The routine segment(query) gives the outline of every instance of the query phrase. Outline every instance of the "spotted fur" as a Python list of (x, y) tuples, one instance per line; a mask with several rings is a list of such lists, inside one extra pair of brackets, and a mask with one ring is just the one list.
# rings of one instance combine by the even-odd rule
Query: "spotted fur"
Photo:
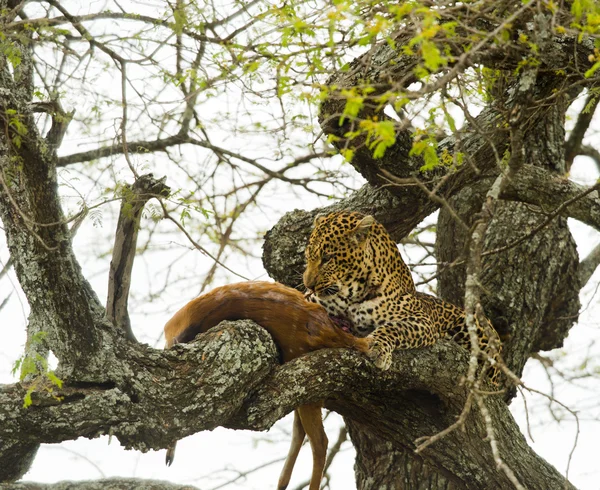
[[(305, 252), (307, 265), (303, 278), (310, 300), (323, 305), (332, 317), (347, 319), (354, 334), (363, 337), (368, 336), (370, 343), (369, 355), (378, 367), (385, 370), (391, 366), (391, 355), (394, 349), (416, 348), (431, 345), (441, 338), (452, 339), (465, 348), (471, 349), (464, 310), (433, 296), (416, 291), (409, 268), (404, 262), (396, 245), (383, 226), (372, 217), (350, 212), (338, 212), (317, 218)], [(495, 348), (489, 350), (499, 353), (500, 343), (498, 336), (488, 320), (484, 326), (477, 323), (477, 333), (481, 349), (487, 350), (493, 342)], [(492, 368), (492, 381), (497, 382), (498, 374), (497, 369)]]

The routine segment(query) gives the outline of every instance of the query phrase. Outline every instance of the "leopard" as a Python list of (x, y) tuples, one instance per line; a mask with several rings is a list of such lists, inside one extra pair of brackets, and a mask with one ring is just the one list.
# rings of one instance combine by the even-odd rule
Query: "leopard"
[[(464, 309), (429, 294), (417, 291), (409, 268), (404, 261), (398, 248), (383, 225), (372, 216), (350, 211), (340, 211), (316, 217), (305, 252), (306, 266), (303, 276), (307, 299), (324, 307), (331, 318), (347, 327), (354, 335), (367, 338), (369, 345), (367, 354), (378, 368), (388, 371), (392, 362), (392, 354), (395, 349), (414, 349), (433, 345), (440, 339), (450, 339), (469, 351), (471, 344)], [(493, 364), (488, 374), (493, 385), (497, 386), (500, 378), (498, 363), (501, 350), (500, 338), (487, 317), (480, 322), (476, 317), (476, 331), (480, 349)]]

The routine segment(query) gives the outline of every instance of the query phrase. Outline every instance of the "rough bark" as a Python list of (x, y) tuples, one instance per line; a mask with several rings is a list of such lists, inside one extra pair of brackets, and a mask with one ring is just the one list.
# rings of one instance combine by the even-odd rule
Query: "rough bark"
[[(127, 364), (106, 365), (97, 382), (83, 382), (76, 378), (66, 380), (61, 390), (54, 387), (52, 393), (39, 390), (32, 394), (33, 404), (28, 408), (22, 407), (27, 386), (18, 384), (3, 386), (0, 391), (0, 420), (4, 421), (0, 428), (0, 481), (9, 481), (17, 478), (23, 473), (9, 463), (13, 461), (13, 448), (27, 448), (33, 444), (58, 442), (84, 437), (92, 438), (111, 433), (126, 447), (144, 451), (163, 448), (186, 435), (225, 424), (243, 405), (248, 394), (273, 368), (277, 361), (277, 352), (269, 335), (262, 329), (239, 322), (237, 329), (222, 327), (220, 332), (204, 336), (204, 340), (197, 345), (183, 345), (165, 352), (137, 344), (125, 344), (120, 352), (127, 360)], [(276, 419), (262, 425), (263, 430), (271, 425)]]
[[(497, 206), (486, 236), (482, 271), (480, 277), (482, 290), (486, 292), (483, 304), (485, 310), (499, 330), (503, 330), (511, 337), (505, 344), (503, 355), (509, 368), (519, 376), (530, 354), (559, 347), (578, 317), (580, 281), (578, 274), (579, 257), (565, 218), (548, 213), (560, 205), (558, 198), (554, 203), (535, 209), (517, 202), (502, 202)], [(529, 165), (518, 170), (509, 190), (527, 187), (538, 196), (546, 194), (552, 200), (541, 174), (545, 168), (552, 180), (559, 182), (565, 170), (563, 145), (565, 141), (564, 120), (568, 100), (564, 96), (558, 98), (550, 109), (540, 111), (532, 101), (533, 108), (523, 128), (523, 159)], [(483, 181), (478, 185), (460, 191), (451, 198), (448, 206), (440, 212), (436, 247), (438, 259), (443, 263), (451, 264), (463, 257), (470, 238), (448, 210), (452, 209), (470, 228), (492, 183)], [(441, 297), (461, 306), (465, 291), (465, 271), (463, 266), (444, 268), (440, 273), (439, 289)], [(547, 97), (552, 87), (542, 76), (531, 97)], [(541, 178), (531, 177), (537, 173)]]
[[(58, 198), (56, 168), (56, 156), (39, 132), (34, 119), (32, 108), (26, 102), (31, 99), (31, 87), (22, 80), (29, 75), (14, 76), (8, 69), (6, 59), (2, 57), (0, 65), (0, 85), (2, 89), (0, 105), (4, 120), (10, 119), (8, 111), (15, 111), (26, 129), (19, 144), (15, 145), (16, 130), (11, 127), (0, 135), (0, 167), (1, 171), (0, 215), (18, 279), (31, 307), (28, 333), (46, 331), (54, 353), (61, 362), (61, 369), (66, 373), (76, 371), (81, 373), (97, 370), (111, 358), (111, 349), (103, 349), (104, 340), (102, 330), (89, 327), (103, 323), (104, 310), (95, 293), (84, 277), (72, 251), (69, 229)], [(23, 71), (33, 70), (29, 52), (24, 49)]]
[[(558, 218), (542, 230), (510, 250), (491, 254), (484, 257), (481, 279), (482, 287), (485, 292), (482, 303), (485, 311), (500, 332), (511, 337), (505, 344), (503, 355), (507, 364), (517, 375), (521, 374), (524, 365), (530, 354), (559, 347), (578, 316), (580, 283), (577, 275), (578, 257), (575, 244), (564, 219)], [(486, 236), (485, 251), (489, 252), (513, 243), (522, 236), (525, 230), (532, 229), (547, 219), (531, 211), (526, 206), (516, 203), (503, 203), (497, 209)], [(439, 231), (436, 247), (438, 260), (445, 264), (450, 264), (463, 257), (468, 240), (446, 211), (442, 209), (438, 222)], [(440, 296), (460, 306), (464, 298), (465, 271), (462, 265), (450, 265), (439, 272), (438, 292)], [(460, 195), (450, 201), (457, 214), (468, 223), (474, 215), (473, 211), (481, 208), (482, 194), (478, 198), (470, 193), (470, 199), (461, 199)]]
[(195, 490), (199, 488), (191, 485), (181, 485), (175, 484), (165, 481), (118, 478), (110, 478), (91, 481), (65, 481), (52, 484), (45, 484), (30, 482), (7, 484), (3, 486), (3, 490)]

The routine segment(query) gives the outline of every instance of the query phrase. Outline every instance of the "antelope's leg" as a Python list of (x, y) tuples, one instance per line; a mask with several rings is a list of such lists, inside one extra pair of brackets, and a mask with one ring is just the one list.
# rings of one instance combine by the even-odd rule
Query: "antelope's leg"
[(323, 427), (321, 408), (321, 404), (312, 404), (298, 407), (297, 411), (301, 420), (302, 425), (311, 445), (313, 457), (313, 467), (309, 490), (319, 490), (326, 460), (328, 440)]
[(305, 431), (302, 425), (301, 419), (297, 410), (295, 410), (294, 415), (292, 439), (287, 457), (278, 482), (278, 490), (285, 490), (289, 483), (295, 463), (305, 437)]
[(165, 458), (165, 462), (166, 466), (171, 466), (172, 462), (173, 464), (175, 454), (176, 446), (177, 443), (175, 442), (167, 448), (166, 456)]

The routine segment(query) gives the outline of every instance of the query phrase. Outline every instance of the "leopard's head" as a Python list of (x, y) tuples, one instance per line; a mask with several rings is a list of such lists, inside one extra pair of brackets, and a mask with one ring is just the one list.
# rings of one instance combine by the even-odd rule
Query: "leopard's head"
[(370, 250), (368, 246), (369, 238), (373, 226), (376, 222), (372, 216), (366, 216), (353, 212), (337, 212), (315, 218), (314, 227), (305, 252), (307, 264), (303, 277), (304, 284), (317, 298), (321, 303), (329, 298), (337, 298), (347, 303), (362, 295), (367, 288), (371, 257)]

